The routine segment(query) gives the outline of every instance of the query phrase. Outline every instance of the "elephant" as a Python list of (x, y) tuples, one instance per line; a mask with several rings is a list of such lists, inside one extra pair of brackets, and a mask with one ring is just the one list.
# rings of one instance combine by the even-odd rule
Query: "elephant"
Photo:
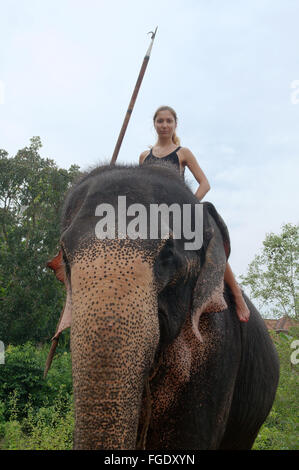
[[(244, 298), (250, 310), (250, 320), (243, 324), (237, 318), (233, 296), (223, 279), (225, 267), (230, 251), (229, 233), (223, 220), (211, 202), (200, 203), (182, 177), (169, 165), (119, 165), (102, 165), (83, 175), (67, 193), (62, 210), (60, 252), (48, 265), (66, 286), (66, 300), (53, 341), (48, 368), (60, 334), (67, 327), (71, 327), (70, 344), (71, 350), (75, 416), (74, 449), (103, 450), (178, 450), (251, 449), (258, 433), (272, 407), (279, 379), (279, 362), (276, 350), (261, 316), (244, 292)], [(202, 208), (202, 243), (199, 249), (186, 249), (184, 234), (180, 238), (173, 235), (173, 220), (169, 217), (169, 235), (152, 238), (131, 237), (119, 231), (115, 237), (97, 237), (94, 230), (99, 220), (96, 208), (101, 204), (110, 204), (115, 210), (117, 220), (118, 195), (126, 196), (127, 204), (141, 204), (147, 209), (152, 204), (177, 204), (181, 209), (188, 205), (193, 209), (199, 204)]]

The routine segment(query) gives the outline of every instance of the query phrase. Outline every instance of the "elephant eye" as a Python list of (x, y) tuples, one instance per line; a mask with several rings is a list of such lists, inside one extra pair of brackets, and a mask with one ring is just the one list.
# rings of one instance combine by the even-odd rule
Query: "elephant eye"
[(172, 238), (171, 238), (167, 240), (162, 249), (160, 253), (158, 258), (160, 263), (166, 262), (167, 263), (168, 262), (174, 257), (175, 253), (174, 242)]
[(158, 283), (161, 289), (165, 287), (174, 278), (178, 268), (179, 259), (176, 255), (176, 251), (173, 239), (168, 239), (165, 243), (158, 256), (155, 262), (154, 269), (155, 276)]

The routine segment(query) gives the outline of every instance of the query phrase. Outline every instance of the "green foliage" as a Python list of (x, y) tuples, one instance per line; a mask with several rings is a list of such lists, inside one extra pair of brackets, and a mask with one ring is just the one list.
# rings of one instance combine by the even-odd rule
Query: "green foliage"
[(56, 254), (60, 235), (60, 209), (67, 189), (79, 174), (78, 167), (72, 166), (69, 170), (59, 169), (52, 160), (43, 158), (38, 154), (42, 145), (39, 137), (33, 137), (30, 146), (19, 151), (15, 157), (9, 158), (7, 152), (0, 150), (0, 315), (0, 338), (6, 344), (22, 344), (27, 341), (41, 342), (49, 339), (53, 335), (63, 304), (65, 294), (63, 287), (46, 267), (47, 262)]
[(256, 440), (254, 445), (254, 449), (261, 450), (299, 450), (298, 436), (299, 432), (299, 413), (298, 400), (299, 378), (299, 364), (292, 364), (291, 359), (291, 355), (294, 350), (292, 346), (293, 341), (299, 338), (299, 328), (292, 328), (288, 335), (272, 333), (272, 337), (279, 354), (280, 362), (280, 379), (275, 401), (272, 409), (266, 421), (262, 427)]
[(36, 450), (57, 450), (71, 449), (74, 423), (72, 388), (71, 365), (70, 353), (58, 349), (46, 379), (43, 379), (43, 371), (49, 349), (49, 345), (37, 348), (30, 343), (26, 343), (22, 346), (9, 346), (5, 352), (5, 364), (0, 366), (0, 436), (2, 449), (15, 450), (29, 449)]
[(5, 411), (5, 403), (0, 401), (0, 439), (3, 438), (3, 437), (5, 433), (5, 415), (4, 417)]
[[(74, 421), (73, 407), (72, 402), (66, 404), (64, 396), (59, 395), (51, 407), (41, 407), (36, 412), (29, 401), (26, 408), (26, 417), (20, 422), (14, 419), (7, 422), (4, 427), (4, 436), (2, 448), (8, 450), (68, 450), (72, 448)], [(17, 403), (14, 405), (17, 407)]]
[[(4, 404), (4, 408), (2, 412), (6, 419), (17, 418), (23, 418), (26, 413), (26, 407), (29, 401), (34, 409), (38, 409), (45, 406), (52, 406), (58, 395), (63, 393), (67, 401), (72, 392), (71, 360), (70, 353), (64, 352), (57, 353), (53, 361), (53, 365), (49, 371), (46, 379), (42, 378), (47, 355), (50, 347), (46, 345), (39, 349), (35, 348), (30, 342), (22, 346), (9, 346), (5, 352), (5, 364), (0, 366), (0, 403)], [(0, 424), (1, 422), (1, 406), (0, 408)], [(10, 404), (14, 402), (14, 407)]]
[(299, 279), (299, 225), (285, 224), (282, 228), (282, 233), (277, 235), (272, 232), (266, 236), (261, 254), (255, 256), (254, 260), (249, 264), (248, 271), (245, 276), (240, 276), (244, 287), (249, 286), (251, 291), (251, 296), (256, 299), (260, 300), (265, 307), (271, 308), (271, 314), (280, 317), (285, 315), (299, 319), (299, 297), (298, 293)]

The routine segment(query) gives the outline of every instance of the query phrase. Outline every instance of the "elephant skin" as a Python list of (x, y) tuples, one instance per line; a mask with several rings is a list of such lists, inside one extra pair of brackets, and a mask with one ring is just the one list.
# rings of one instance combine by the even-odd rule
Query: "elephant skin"
[(203, 202), (203, 246), (198, 250), (184, 250), (184, 239), (176, 239), (171, 236), (158, 239), (98, 239), (95, 235), (96, 218), (95, 209), (100, 203), (110, 203), (116, 208), (118, 195), (126, 195), (128, 204), (139, 203), (147, 207), (151, 204), (199, 204), (189, 187), (173, 169), (167, 165), (127, 166), (100, 166), (82, 177), (67, 194), (62, 214), (61, 253), (49, 264), (67, 288), (67, 301), (53, 340), (58, 338), (64, 328), (71, 326), (71, 345), (75, 408), (74, 449), (159, 449), (163, 450), (186, 449), (250, 449), (273, 404), (279, 377), (279, 364), (277, 354), (260, 314), (244, 293), (251, 314), (248, 323), (239, 322), (230, 290), (223, 280), (226, 262), (230, 252), (229, 235), (224, 222), (212, 204)]

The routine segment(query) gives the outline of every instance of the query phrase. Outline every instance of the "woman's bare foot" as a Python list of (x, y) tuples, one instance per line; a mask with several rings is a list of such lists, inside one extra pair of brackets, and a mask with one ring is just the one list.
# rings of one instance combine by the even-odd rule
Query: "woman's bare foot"
[(248, 322), (250, 316), (250, 312), (248, 308), (242, 295), (243, 294), (238, 294), (236, 295), (235, 296), (236, 310), (238, 317), (241, 322)]

